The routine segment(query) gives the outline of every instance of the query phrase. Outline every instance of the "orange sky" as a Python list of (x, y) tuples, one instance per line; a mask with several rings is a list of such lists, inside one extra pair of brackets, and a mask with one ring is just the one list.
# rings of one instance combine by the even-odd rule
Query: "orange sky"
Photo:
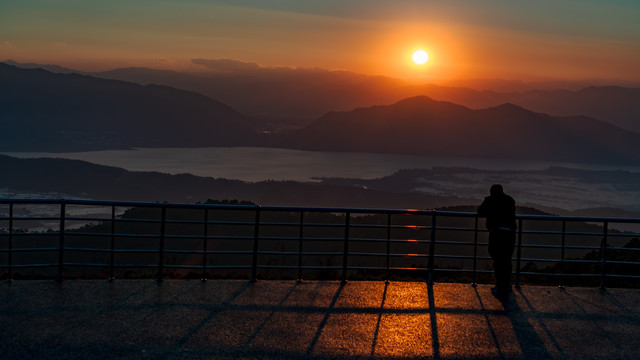
[[(530, 80), (553, 79), (606, 79), (640, 81), (640, 2), (628, 0), (541, 0), (533, 2), (499, 0), (430, 2), (411, 0), (384, 1), (290, 0), (269, 1), (193, 0), (178, 1), (156, 0), (124, 1), (66, 0), (56, 1), (35, 0), (4, 2), (0, 7), (0, 59), (55, 64), (83, 70), (104, 70), (117, 67), (142, 66), (182, 70), (193, 69), (192, 58), (235, 59), (270, 66), (316, 67), (434, 82), (468, 78), (497, 78)], [(419, 47), (430, 53), (430, 62), (420, 67), (410, 62), (411, 52)]]

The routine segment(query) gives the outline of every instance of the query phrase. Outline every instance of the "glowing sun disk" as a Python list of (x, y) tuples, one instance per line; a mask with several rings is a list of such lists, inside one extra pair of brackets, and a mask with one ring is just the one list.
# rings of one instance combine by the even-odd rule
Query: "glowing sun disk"
[(424, 64), (429, 60), (429, 56), (426, 51), (422, 50), (416, 50), (412, 55), (412, 60), (415, 64), (419, 65), (423, 65)]

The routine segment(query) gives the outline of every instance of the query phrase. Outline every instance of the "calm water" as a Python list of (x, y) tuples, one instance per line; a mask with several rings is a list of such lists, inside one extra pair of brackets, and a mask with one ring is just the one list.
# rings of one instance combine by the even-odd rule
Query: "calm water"
[(234, 179), (249, 181), (276, 180), (291, 180), (304, 181), (316, 177), (344, 177), (369, 179), (389, 175), (401, 169), (443, 167), (461, 166), (482, 169), (502, 169), (527, 170), (544, 169), (553, 165), (596, 170), (625, 169), (640, 172), (640, 167), (624, 167), (600, 165), (539, 162), (508, 160), (496, 160), (465, 158), (448, 158), (402, 155), (362, 153), (348, 153), (309, 151), (269, 148), (244, 147), (222, 148), (143, 148), (137, 149), (63, 153), (24, 152), (3, 154), (20, 158), (51, 157), (82, 160), (98, 164), (118, 167), (133, 171), (155, 171), (172, 174), (189, 173), (200, 176)]

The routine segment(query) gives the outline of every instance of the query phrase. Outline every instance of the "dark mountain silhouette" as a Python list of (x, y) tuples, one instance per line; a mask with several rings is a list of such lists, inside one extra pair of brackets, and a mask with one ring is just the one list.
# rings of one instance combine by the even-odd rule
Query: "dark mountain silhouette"
[(505, 103), (511, 103), (530, 110), (558, 116), (586, 116), (598, 119), (628, 130), (640, 132), (640, 88), (629, 88), (617, 86), (594, 86), (575, 91), (567, 90), (531, 90), (523, 92), (499, 92), (458, 87), (448, 87), (433, 85), (421, 85), (419, 86), (406, 86), (400, 91), (408, 96), (426, 95), (436, 100), (448, 101), (466, 106), (473, 109), (480, 109), (498, 106)]
[(213, 71), (189, 74), (171, 71), (142, 68), (124, 68), (93, 74), (97, 77), (135, 82), (141, 84), (160, 84), (197, 92), (224, 102), (250, 116), (295, 119), (302, 121), (315, 119), (331, 110), (348, 110), (358, 107), (400, 100), (404, 97), (402, 93), (394, 93), (404, 82), (396, 79), (363, 75), (345, 71), (331, 71), (319, 69), (259, 68), (252, 71), (231, 72), (227, 71)]
[(0, 149), (7, 151), (25, 150), (38, 151), (79, 150), (125, 147), (175, 147), (243, 145), (252, 141), (254, 135), (246, 123), (244, 116), (228, 106), (199, 94), (162, 86), (151, 85), (145, 86), (121, 81), (100, 79), (79, 74), (56, 74), (40, 69), (23, 69), (0, 63), (0, 124), (3, 130), (0, 134)]
[(38, 69), (38, 68), (49, 71), (49, 72), (65, 74), (69, 74), (73, 73), (85, 75), (89, 75), (89, 73), (84, 72), (77, 70), (72, 69), (53, 64), (24, 63), (20, 63), (12, 60), (4, 60), (3, 63), (17, 67), (25, 69)]
[[(480, 109), (510, 103), (538, 112), (559, 116), (583, 115), (611, 123), (619, 127), (640, 132), (640, 88), (605, 86), (602, 80), (571, 82), (556, 81), (529, 83), (514, 81), (473, 79), (451, 82), (446, 87), (430, 84), (416, 85), (397, 79), (380, 76), (370, 76), (344, 71), (330, 71), (321, 69), (267, 68), (255, 64), (226, 59), (211, 60), (194, 58), (193, 63), (202, 67), (203, 71), (190, 73), (142, 68), (126, 68), (91, 74), (97, 77), (135, 82), (143, 85), (152, 84), (165, 85), (200, 93), (223, 102), (251, 116), (300, 120), (299, 128), (307, 124), (304, 120), (314, 120), (329, 111), (347, 111), (359, 107), (393, 103), (409, 97), (425, 95), (437, 100), (454, 102), (474, 109)], [(53, 65), (38, 65), (53, 72), (58, 72)], [(39, 64), (20, 64), (12, 62), (15, 66), (34, 67)], [(59, 68), (59, 72), (70, 72), (74, 70)], [(627, 82), (625, 86), (637, 86), (637, 83)]]
[(484, 78), (469, 78), (465, 79), (450, 80), (440, 85), (450, 87), (464, 87), (479, 90), (484, 90), (502, 93), (518, 93), (532, 91), (548, 90), (550, 91), (561, 90), (578, 91), (585, 88), (592, 87), (605, 87), (614, 85), (630, 88), (636, 88), (640, 87), (640, 82), (636, 81), (618, 79), (614, 80), (598, 79), (598, 78), (574, 80), (535, 80), (526, 82), (521, 80), (508, 80), (497, 78), (490, 79)]
[[(208, 199), (241, 199), (264, 205), (313, 206), (371, 208), (408, 208), (429, 209), (465, 205), (467, 208), (450, 208), (445, 210), (474, 212), (487, 187), (483, 183), (480, 195), (460, 194), (456, 196), (428, 194), (415, 189), (428, 186), (421, 178), (460, 181), (456, 174), (460, 172), (495, 173), (497, 177), (517, 173), (529, 177), (541, 175), (581, 176), (577, 181), (593, 182), (597, 186), (621, 186), (631, 192), (638, 187), (638, 173), (582, 170), (565, 168), (521, 171), (507, 170), (496, 171), (458, 168), (443, 168), (402, 170), (394, 174), (376, 179), (324, 179), (320, 182), (307, 183), (291, 181), (264, 181), (255, 183), (218, 178), (200, 177), (188, 174), (172, 175), (155, 172), (137, 172), (75, 160), (47, 158), (21, 159), (0, 155), (0, 187), (16, 193), (46, 194), (50, 196), (135, 201), (167, 201), (191, 203)], [(634, 218), (638, 216), (638, 211), (619, 208), (592, 208), (573, 211), (528, 203), (527, 205), (556, 214), (574, 216), (608, 216)], [(521, 206), (519, 213), (535, 213), (527, 210)], [(617, 228), (626, 229), (624, 224), (616, 224)], [(471, 189), (478, 184), (466, 183)]]
[(601, 86), (584, 88), (578, 91), (530, 91), (522, 93), (510, 94), (506, 97), (507, 100), (526, 108), (559, 116), (585, 115), (609, 122), (619, 127), (631, 130), (640, 133), (640, 88), (628, 88), (617, 86)]
[[(247, 70), (223, 71), (216, 66), (211, 73), (192, 74), (139, 68), (119, 69), (98, 74), (97, 76), (137, 82), (143, 84), (164, 84), (187, 90), (196, 91), (229, 104), (250, 115), (307, 119), (316, 118), (329, 111), (345, 111), (360, 107), (393, 103), (409, 97), (425, 95), (437, 100), (454, 102), (474, 109), (493, 107), (508, 102), (535, 111), (560, 116), (582, 115), (609, 122), (619, 127), (640, 132), (640, 89), (615, 86), (593, 86), (578, 90), (555, 90), (547, 89), (553, 84), (539, 83), (545, 90), (529, 90), (534, 85), (514, 87), (510, 81), (501, 86), (491, 86), (489, 90), (478, 90), (462, 86), (412, 85), (398, 79), (379, 76), (369, 76), (341, 71), (328, 71), (319, 69), (261, 68), (256, 65)], [(512, 90), (528, 88), (525, 92)], [(467, 87), (479, 82), (471, 81)], [(454, 83), (462, 85), (464, 81)], [(496, 90), (502, 88), (502, 93)]]
[(479, 110), (473, 110), (453, 103), (438, 101), (422, 96), (406, 99), (393, 105), (362, 108), (347, 112), (330, 112), (307, 127), (291, 135), (281, 145), (285, 147), (310, 150), (337, 151), (380, 152), (443, 156), (467, 156), (559, 161), (627, 163), (640, 161), (640, 134), (626, 131), (601, 121), (585, 117), (553, 117), (545, 114), (532, 112), (512, 104), (504, 104), (496, 107)]
[(454, 196), (442, 196), (404, 192), (404, 193), (363, 189), (363, 187), (326, 185), (317, 183), (306, 183), (290, 181), (265, 181), (253, 183), (234, 180), (196, 176), (189, 174), (172, 175), (155, 172), (137, 172), (75, 160), (47, 158), (21, 159), (0, 155), (0, 188), (5, 188), (12, 192), (59, 193), (67, 196), (107, 200), (195, 202), (209, 199), (242, 199), (265, 205), (395, 208), (428, 208), (476, 203), (476, 199), (466, 199)]

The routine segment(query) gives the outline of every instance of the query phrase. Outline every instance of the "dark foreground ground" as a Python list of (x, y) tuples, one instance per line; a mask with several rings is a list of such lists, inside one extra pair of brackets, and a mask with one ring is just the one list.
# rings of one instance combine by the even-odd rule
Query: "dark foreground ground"
[(169, 280), (159, 284), (151, 280), (117, 280), (112, 282), (93, 280), (74, 280), (61, 283), (51, 281), (21, 281), (0, 284), (0, 359), (346, 359), (402, 359), (425, 358), (443, 359), (462, 358), (487, 359), (512, 358), (541, 359), (640, 359), (640, 290), (610, 289), (604, 292), (589, 288), (524, 287), (503, 300), (493, 297), (487, 285), (437, 284), (430, 287), (423, 283), (395, 282), (350, 282), (342, 286), (339, 282), (317, 281), (273, 281), (211, 280), (207, 282), (192, 280)]

